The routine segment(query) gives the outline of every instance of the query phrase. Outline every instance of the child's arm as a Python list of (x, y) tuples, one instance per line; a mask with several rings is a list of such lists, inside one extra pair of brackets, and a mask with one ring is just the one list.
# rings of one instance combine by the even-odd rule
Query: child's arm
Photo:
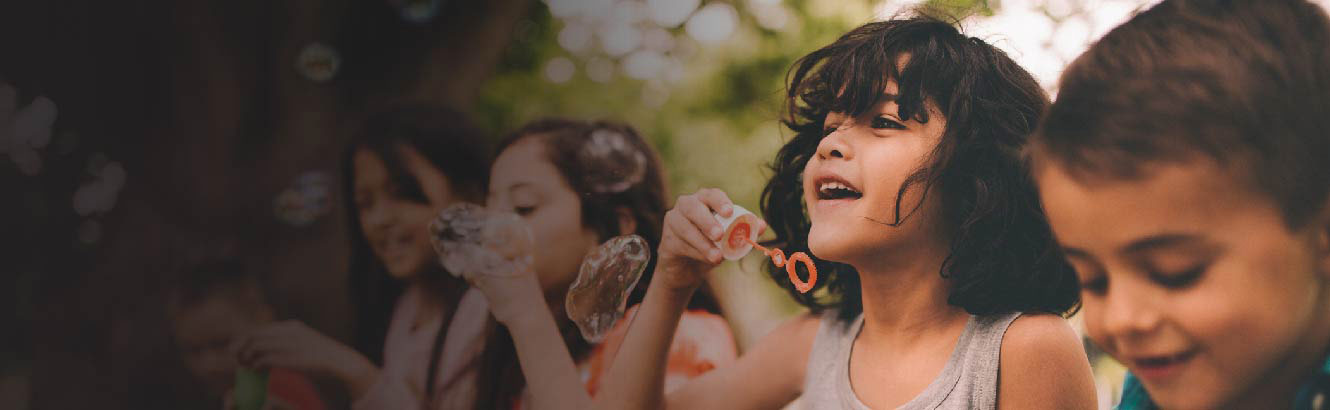
[(532, 397), (528, 407), (540, 410), (559, 409), (587, 409), (592, 407), (591, 398), (581, 380), (574, 362), (559, 331), (555, 320), (549, 309), (535, 274), (529, 271), (524, 274), (515, 276), (485, 276), (475, 279), (474, 284), (488, 299), (492, 313), (498, 321), (507, 327), (512, 337), (520, 365)]
[(1004, 335), (1000, 352), (998, 409), (1093, 409), (1097, 407), (1096, 396), (1091, 369), (1081, 341), (1066, 320), (1058, 316), (1049, 314), (1025, 314), (1015, 320)]
[(354, 399), (364, 396), (379, 379), (379, 368), (367, 358), (355, 350), (321, 333), (298, 321), (284, 321), (265, 326), (238, 340), (235, 349), (242, 365), (258, 369), (282, 368), (333, 377), (344, 384)]
[(782, 406), (797, 397), (803, 380), (804, 368), (817, 327), (815, 319), (803, 318), (792, 321), (771, 334), (731, 366), (717, 369), (691, 381), (667, 397), (664, 392), (667, 357), (676, 328), (691, 296), (703, 282), (707, 273), (723, 260), (713, 241), (720, 239), (723, 229), (712, 215), (712, 210), (727, 217), (733, 210), (730, 200), (719, 190), (709, 189), (681, 197), (667, 216), (656, 269), (651, 285), (606, 376), (596, 400), (597, 407), (609, 409), (708, 408), (769, 408)]

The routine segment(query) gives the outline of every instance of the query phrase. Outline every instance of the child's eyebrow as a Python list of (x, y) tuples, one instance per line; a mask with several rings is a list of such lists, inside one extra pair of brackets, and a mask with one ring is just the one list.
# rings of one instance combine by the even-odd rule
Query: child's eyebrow
[(1201, 237), (1199, 235), (1182, 233), (1165, 233), (1153, 235), (1140, 239), (1134, 241), (1123, 248), (1122, 252), (1126, 254), (1136, 254), (1158, 249), (1163, 248), (1176, 247), (1191, 244), (1200, 241)]
[(1078, 248), (1070, 247), (1064, 247), (1061, 249), (1065, 257), (1073, 257), (1085, 259), (1090, 259), (1091, 257), (1089, 253), (1085, 251)]
[(506, 190), (511, 193), (519, 192), (524, 190), (528, 191), (532, 191), (536, 188), (536, 184), (531, 182), (524, 181), (522, 182), (518, 182), (511, 185)]

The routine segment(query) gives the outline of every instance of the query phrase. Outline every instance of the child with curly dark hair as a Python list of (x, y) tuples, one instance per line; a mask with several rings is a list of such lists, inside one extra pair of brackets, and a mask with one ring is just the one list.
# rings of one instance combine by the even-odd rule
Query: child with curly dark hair
[[(1096, 406), (1092, 378), (1082, 343), (1063, 317), (1079, 306), (1074, 272), (1058, 253), (1021, 155), (1024, 143), (1049, 101), (1032, 76), (994, 46), (963, 35), (947, 21), (923, 16), (864, 24), (798, 61), (790, 72), (785, 124), (797, 134), (778, 153), (761, 201), (765, 220), (776, 237), (770, 244), (789, 252), (810, 252), (820, 277), (808, 293), (790, 292), (812, 311), (774, 330), (730, 366), (721, 367), (666, 393), (667, 351), (688, 300), (723, 258), (719, 245), (725, 231), (718, 218), (734, 217), (735, 207), (722, 191), (711, 188), (680, 197), (667, 215), (655, 275), (594, 405), (605, 408), (779, 408), (799, 398), (812, 408), (995, 409), (1070, 409)], [(777, 283), (790, 284), (786, 269), (771, 269)]]
[[(791, 71), (784, 123), (796, 134), (777, 154), (762, 200), (764, 219), (776, 236), (772, 244), (786, 250), (811, 252), (820, 277), (811, 292), (790, 294), (812, 311), (773, 331), (730, 367), (713, 372), (665, 397), (661, 393), (662, 348), (686, 298), (722, 258), (714, 243), (723, 231), (713, 213), (728, 217), (734, 207), (723, 192), (711, 188), (680, 198), (667, 218), (658, 271), (609, 380), (621, 383), (601, 393), (627, 408), (656, 402), (682, 408), (775, 408), (801, 396), (805, 406), (843, 408), (974, 409), (1093, 408), (1092, 377), (1079, 339), (1063, 317), (1078, 306), (1074, 273), (1059, 257), (1020, 152), (1049, 100), (1032, 76), (999, 50), (981, 40), (964, 36), (950, 23), (926, 16), (865, 24), (798, 61)], [(790, 283), (783, 269), (771, 269), (777, 283)]]

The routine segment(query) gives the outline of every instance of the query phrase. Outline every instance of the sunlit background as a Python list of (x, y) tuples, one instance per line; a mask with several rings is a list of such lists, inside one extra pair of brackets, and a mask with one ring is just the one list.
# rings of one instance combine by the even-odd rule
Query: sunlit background
[[(961, 18), (963, 32), (997, 45), (1033, 74), (1053, 97), (1061, 70), (1104, 33), (1158, 0), (828, 1), (739, 0), (729, 1), (669, 0), (546, 0), (549, 16), (533, 19), (534, 31), (520, 37), (507, 63), (483, 90), (482, 111), (497, 129), (546, 115), (613, 118), (627, 121), (643, 129), (663, 152), (675, 194), (691, 192), (701, 187), (720, 187), (743, 206), (755, 210), (765, 175), (764, 166), (789, 134), (777, 124), (784, 75), (794, 59), (824, 45), (858, 24), (890, 17), (924, 4), (942, 8)], [(725, 264), (712, 283), (721, 294), (725, 312), (743, 346), (751, 344), (783, 320), (801, 311), (761, 272), (759, 254), (739, 264)], [(1110, 408), (1118, 400), (1124, 368), (1087, 341), (1102, 408)], [(1079, 331), (1084, 334), (1080, 318), (1072, 318)]]

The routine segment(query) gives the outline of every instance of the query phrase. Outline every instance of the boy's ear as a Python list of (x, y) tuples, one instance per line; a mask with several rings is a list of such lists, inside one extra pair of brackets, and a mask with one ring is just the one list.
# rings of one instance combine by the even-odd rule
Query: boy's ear
[(616, 209), (616, 215), (618, 219), (619, 235), (627, 235), (637, 233), (637, 223), (633, 214), (629, 208), (625, 207), (620, 207)]

